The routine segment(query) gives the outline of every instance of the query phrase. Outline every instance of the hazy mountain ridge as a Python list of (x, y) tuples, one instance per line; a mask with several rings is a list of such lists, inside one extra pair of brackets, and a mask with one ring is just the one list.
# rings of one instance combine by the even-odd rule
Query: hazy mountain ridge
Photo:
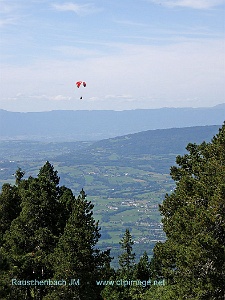
[(143, 109), (120, 111), (101, 110), (83, 111), (61, 111), (33, 112), (23, 113), (0, 110), (0, 139), (26, 139), (41, 140), (45, 139), (62, 141), (71, 140), (98, 140), (155, 129), (178, 128), (196, 126), (215, 125), (219, 125), (223, 123), (225, 119), (225, 103), (217, 106), (209, 108), (177, 108)]
[(155, 155), (160, 154), (179, 153), (183, 153), (188, 143), (200, 143), (204, 141), (209, 142), (211, 137), (217, 133), (219, 129), (220, 125), (216, 125), (212, 126), (199, 126), (180, 128), (161, 129), (144, 131), (137, 133), (127, 135), (99, 141), (88, 147), (96, 150), (101, 148), (104, 149), (109, 149), (119, 155), (128, 154), (138, 155), (141, 154), (153, 154)]
[(157, 172), (168, 173), (171, 166), (175, 164), (175, 159), (176, 155), (185, 153), (187, 144), (192, 143), (201, 144), (203, 141), (210, 142), (213, 136), (217, 134), (220, 127), (218, 124), (213, 126), (201, 126), (181, 128), (150, 130), (103, 140), (97, 141), (87, 145), (79, 149), (71, 149), (69, 153), (62, 154), (55, 158), (56, 161), (67, 166), (79, 164), (93, 165), (98, 167), (107, 165), (116, 166), (134, 167), (148, 168), (146, 164), (146, 159), (151, 160), (151, 169)]

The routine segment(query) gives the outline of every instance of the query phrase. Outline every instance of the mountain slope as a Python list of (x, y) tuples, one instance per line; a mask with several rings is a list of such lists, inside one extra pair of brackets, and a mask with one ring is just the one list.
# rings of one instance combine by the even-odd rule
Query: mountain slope
[(90, 147), (94, 151), (98, 151), (98, 149), (103, 149), (108, 150), (117, 154), (120, 155), (133, 154), (131, 155), (150, 154), (155, 155), (159, 154), (182, 153), (184, 152), (185, 148), (189, 142), (196, 143), (200, 143), (203, 141), (209, 141), (217, 133), (220, 126), (215, 125), (213, 126), (199, 126), (182, 128), (160, 129), (154, 130), (150, 130), (118, 137), (113, 138), (96, 142)]
[(150, 130), (137, 133), (98, 141), (77, 150), (71, 150), (69, 154), (63, 154), (54, 159), (62, 164), (67, 166), (76, 165), (93, 165), (97, 167), (109, 165), (114, 166), (135, 167), (147, 169), (150, 161), (151, 169), (157, 172), (169, 173), (170, 167), (175, 164), (175, 159), (176, 155), (185, 153), (187, 144), (190, 143), (194, 143), (201, 144), (203, 141), (210, 142), (213, 136), (217, 134), (220, 126), (215, 125), (213, 126), (201, 126), (181, 128)]

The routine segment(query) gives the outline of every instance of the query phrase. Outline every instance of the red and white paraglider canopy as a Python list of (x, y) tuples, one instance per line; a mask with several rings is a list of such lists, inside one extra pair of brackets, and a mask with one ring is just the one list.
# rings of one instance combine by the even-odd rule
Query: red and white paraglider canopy
[(78, 81), (77, 80), (76, 85), (79, 89), (82, 84), (84, 88), (85, 86), (86, 88), (86, 82), (82, 81)]

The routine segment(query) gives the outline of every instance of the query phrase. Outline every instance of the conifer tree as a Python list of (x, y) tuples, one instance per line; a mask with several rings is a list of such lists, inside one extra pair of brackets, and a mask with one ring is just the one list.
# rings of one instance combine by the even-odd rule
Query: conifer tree
[(7, 257), (8, 257), (8, 254), (3, 247), (4, 243), (4, 239), (3, 238), (6, 231), (9, 230), (12, 221), (19, 216), (21, 210), (20, 206), (21, 202), (21, 199), (19, 195), (17, 186), (6, 183), (2, 185), (2, 190), (0, 194), (0, 299), (6, 299), (7, 295), (11, 295), (10, 294), (11, 287), (10, 289), (9, 283), (11, 279), (9, 273), (9, 265)]
[(127, 228), (123, 237), (120, 242), (121, 247), (123, 251), (121, 255), (119, 257), (119, 262), (121, 274), (126, 276), (128, 278), (130, 277), (133, 271), (134, 264), (135, 258), (135, 253), (133, 253), (133, 246), (134, 242), (133, 242), (131, 233), (130, 232)]
[[(11, 279), (30, 280), (41, 280), (43, 276), (48, 277), (52, 275), (51, 267), (49, 260), (49, 256), (56, 245), (60, 231), (59, 225), (60, 207), (58, 199), (58, 179), (54, 177), (55, 173), (52, 166), (47, 162), (40, 170), (37, 178), (30, 177), (26, 180), (20, 176), (19, 180), (16, 180), (18, 192), (21, 199), (21, 210), (18, 216), (12, 220), (9, 230), (7, 230), (4, 236), (4, 253), (7, 253), (7, 261), (10, 269)], [(21, 298), (32, 299), (32, 294), (41, 296), (45, 288), (41, 288), (36, 289), (30, 285), (20, 286), (12, 286), (12, 298), (22, 293)]]
[(150, 278), (150, 264), (148, 256), (146, 250), (140, 258), (139, 262), (136, 264), (134, 273), (136, 278), (142, 281), (148, 281)]
[(100, 237), (98, 222), (95, 221), (93, 217), (93, 204), (87, 201), (86, 198), (85, 192), (82, 190), (78, 198), (74, 201), (70, 217), (65, 227), (64, 233), (60, 238), (57, 246), (52, 257), (54, 264), (54, 279), (63, 278), (68, 284), (63, 287), (56, 287), (52, 295), (66, 300), (72, 299), (89, 300), (102, 299), (100, 295), (101, 287), (100, 288), (96, 285), (96, 281), (105, 279), (105, 270), (111, 259), (109, 255), (109, 251), (101, 252), (96, 246), (97, 243)]
[[(107, 285), (102, 292), (104, 299), (113, 300), (121, 299), (122, 300), (132, 300), (132, 292), (130, 292), (131, 287), (128, 283), (134, 279), (135, 273), (134, 275), (135, 265), (135, 253), (133, 253), (133, 247), (132, 247), (134, 243), (129, 229), (126, 229), (125, 233), (120, 242), (121, 248), (123, 252), (119, 257), (119, 268), (109, 279), (110, 282), (116, 283), (112, 285)], [(136, 288), (134, 292), (136, 292)]]
[(199, 145), (193, 144), (188, 144), (187, 149), (189, 153), (182, 156), (178, 156), (176, 160), (178, 166), (171, 167), (171, 175), (176, 183), (176, 190), (170, 195), (166, 195), (164, 202), (160, 207), (163, 218), (164, 230), (167, 236), (167, 241), (164, 243), (157, 244), (154, 250), (156, 259), (161, 262), (161, 270), (163, 275), (171, 286), (171, 290), (175, 288), (177, 295), (177, 299), (198, 299), (211, 300), (215, 299), (220, 300), (225, 299), (225, 189), (225, 123), (210, 143), (203, 143)]
[(4, 183), (2, 187), (2, 191), (0, 195), (0, 246), (1, 244), (2, 236), (10, 227), (11, 223), (19, 214), (21, 210), (20, 206), (21, 200), (21, 199), (18, 193), (18, 188), (7, 183)]

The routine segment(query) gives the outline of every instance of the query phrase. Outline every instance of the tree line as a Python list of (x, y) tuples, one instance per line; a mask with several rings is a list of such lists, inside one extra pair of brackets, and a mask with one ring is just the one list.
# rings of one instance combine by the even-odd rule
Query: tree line
[(171, 167), (171, 176), (177, 186), (169, 196), (168, 193), (159, 208), (162, 215), (163, 227), (167, 237), (164, 243), (156, 243), (153, 256), (150, 261), (147, 251), (143, 253), (142, 257), (136, 262), (131, 233), (128, 228), (120, 242), (122, 252), (119, 258), (119, 266), (116, 270), (110, 266), (112, 259), (109, 248), (103, 251), (98, 248), (98, 242), (101, 237), (100, 223), (93, 218), (94, 205), (89, 201), (83, 189), (76, 198), (71, 189), (60, 185), (58, 173), (47, 160), (36, 177), (24, 178), (24, 173), (20, 168), (16, 172), (14, 185), (5, 183), (0, 194), (0, 299), (5, 300), (23, 299), (56, 300), (84, 299), (101, 300), (133, 300), (149, 299), (154, 300), (190, 299), (219, 300), (225, 299), (225, 123), (209, 143), (187, 144), (188, 154), (176, 157), (176, 166)]

